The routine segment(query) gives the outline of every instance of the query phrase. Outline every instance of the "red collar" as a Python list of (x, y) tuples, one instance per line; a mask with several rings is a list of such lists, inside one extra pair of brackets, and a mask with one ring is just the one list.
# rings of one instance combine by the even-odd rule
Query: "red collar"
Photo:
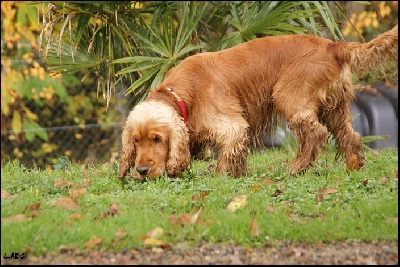
[(186, 123), (187, 119), (187, 114), (185, 106), (183, 102), (178, 95), (174, 92), (173, 88), (167, 87), (167, 89), (175, 98), (176, 99), (179, 106), (181, 110), (182, 115), (185, 123)]

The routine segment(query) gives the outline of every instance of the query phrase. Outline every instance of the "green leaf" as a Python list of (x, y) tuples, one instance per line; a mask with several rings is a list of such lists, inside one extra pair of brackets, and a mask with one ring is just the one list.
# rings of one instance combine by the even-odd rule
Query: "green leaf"
[(151, 61), (158, 61), (163, 62), (167, 60), (167, 59), (162, 58), (158, 57), (144, 56), (136, 56), (132, 57), (126, 57), (114, 60), (112, 63), (112, 64), (121, 63), (138, 64), (136, 63)]
[(388, 139), (391, 137), (388, 135), (381, 135), (379, 136), (363, 136), (361, 139), (362, 143), (366, 143), (371, 142), (377, 140), (383, 140)]
[(149, 80), (152, 76), (159, 71), (159, 68), (153, 68), (155, 69), (151, 70), (144, 75), (140, 78), (138, 79), (127, 89), (126, 94), (128, 94), (134, 91), (145, 82)]
[(11, 125), (12, 130), (17, 132), (22, 130), (22, 126), (21, 117), (20, 113), (18, 111), (14, 110), (13, 113)]
[(76, 45), (79, 43), (82, 37), (82, 35), (84, 31), (87, 26), (90, 19), (90, 16), (86, 14), (81, 14), (78, 19), (77, 31), (75, 41)]
[(133, 66), (129, 67), (123, 69), (116, 73), (120, 75), (121, 75), (137, 71), (142, 71), (146, 69), (154, 67), (159, 65), (163, 63), (157, 61), (153, 62), (147, 61), (149, 62), (141, 62)]
[(28, 141), (31, 142), (34, 138), (35, 135), (33, 131), (31, 131), (29, 130), (33, 128), (29, 121), (27, 119), (23, 118), (22, 124), (25, 131), (25, 135)]

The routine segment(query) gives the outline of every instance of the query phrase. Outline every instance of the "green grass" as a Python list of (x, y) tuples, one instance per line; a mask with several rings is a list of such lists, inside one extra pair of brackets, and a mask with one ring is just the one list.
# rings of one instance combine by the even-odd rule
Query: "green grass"
[[(347, 172), (343, 160), (334, 161), (334, 153), (330, 152), (325, 156), (320, 155), (315, 167), (298, 176), (286, 176), (287, 162), (295, 156), (282, 150), (272, 150), (251, 154), (248, 159), (249, 175), (237, 179), (204, 172), (211, 162), (194, 161), (191, 172), (186, 174), (180, 179), (161, 178), (157, 180), (141, 182), (132, 179), (122, 182), (117, 179), (117, 167), (108, 165), (86, 166), (73, 165), (64, 160), (53, 170), (26, 169), (17, 161), (6, 163), (1, 170), (1, 189), (9, 194), (1, 199), (1, 253), (26, 252), (37, 254), (59, 251), (62, 246), (71, 246), (79, 252), (90, 248), (86, 243), (94, 237), (102, 238), (102, 242), (95, 249), (116, 251), (122, 248), (139, 248), (143, 246), (148, 233), (160, 226), (165, 232), (154, 239), (172, 246), (181, 243), (197, 244), (201, 242), (232, 243), (247, 246), (261, 246), (278, 242), (306, 242), (350, 240), (359, 241), (386, 240), (398, 241), (398, 181), (397, 177), (398, 163), (398, 148), (375, 151), (365, 150), (367, 165), (359, 171)], [(68, 189), (86, 188), (86, 192), (77, 200), (78, 210), (70, 210), (54, 205), (60, 196), (69, 197)], [(231, 198), (240, 194), (247, 194), (247, 206), (231, 211), (226, 208)], [(202, 207), (197, 222), (184, 225), (175, 222), (173, 218), (183, 219), (187, 215), (192, 216)], [(99, 219), (94, 219), (107, 211), (112, 203), (118, 204), (118, 214)], [(324, 195), (322, 200), (317, 200), (318, 191), (325, 188), (336, 189), (336, 193)], [(54, 183), (61, 178), (73, 182), (76, 186), (58, 187)], [(40, 202), (38, 211), (24, 213), (25, 206)], [(3, 221), (20, 213), (26, 214), (23, 221)], [(71, 214), (81, 214), (78, 220), (71, 219)], [(253, 218), (258, 225), (250, 227)], [(90, 179), (90, 184), (85, 187), (84, 182)], [(122, 233), (121, 238), (117, 236), (118, 229)], [(272, 184), (265, 181), (277, 182)]]

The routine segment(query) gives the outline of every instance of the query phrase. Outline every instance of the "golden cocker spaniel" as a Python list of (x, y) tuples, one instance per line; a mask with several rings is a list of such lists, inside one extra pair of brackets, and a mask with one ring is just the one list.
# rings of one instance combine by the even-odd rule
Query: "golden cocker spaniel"
[(297, 143), (297, 155), (291, 163), (288, 172), (295, 175), (311, 166), (326, 141), (328, 131), (332, 132), (338, 147), (338, 153), (344, 155), (349, 169), (358, 169), (364, 165), (365, 160), (361, 152), (362, 145), (360, 135), (353, 130), (349, 106), (355, 94), (352, 82), (352, 73), (362, 76), (369, 72), (378, 72), (384, 70), (381, 63), (392, 60), (397, 64), (398, 46), (398, 29), (397, 24), (393, 29), (380, 35), (368, 43), (348, 42), (334, 42), (330, 40), (309, 35), (271, 36), (252, 40), (218, 52), (207, 52), (188, 57), (175, 67), (169, 71), (163, 83), (156, 89), (151, 91), (145, 101), (135, 106), (128, 116), (122, 135), (122, 154), (120, 164), (119, 178), (123, 180), (130, 168), (134, 166), (138, 178), (157, 178), (165, 173), (171, 177), (178, 177), (189, 168), (191, 160), (190, 149), (208, 144), (219, 149), (216, 170), (218, 174), (224, 173), (236, 177), (246, 173), (247, 169), (246, 159), (251, 145), (261, 145), (263, 134), (273, 132), (278, 122), (284, 119), (288, 122)]

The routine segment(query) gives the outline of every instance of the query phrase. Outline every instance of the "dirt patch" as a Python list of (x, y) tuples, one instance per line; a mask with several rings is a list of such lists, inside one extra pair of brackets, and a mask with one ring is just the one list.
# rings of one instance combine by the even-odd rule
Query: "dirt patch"
[(232, 245), (203, 244), (193, 247), (183, 243), (169, 248), (149, 248), (126, 250), (118, 252), (103, 252), (94, 250), (83, 252), (67, 251), (63, 253), (50, 254), (43, 256), (27, 255), (23, 260), (7, 259), (2, 258), (1, 264), (13, 264), (56, 265), (95, 264), (120, 265), (124, 264), (139, 265), (186, 265), (190, 264), (195, 265), (249, 265), (302, 264), (325, 265), (329, 264), (346, 265), (398, 265), (398, 242), (376, 242), (367, 243), (344, 242), (328, 243), (321, 242), (309, 244), (298, 243), (294, 244), (284, 244), (255, 249)]

